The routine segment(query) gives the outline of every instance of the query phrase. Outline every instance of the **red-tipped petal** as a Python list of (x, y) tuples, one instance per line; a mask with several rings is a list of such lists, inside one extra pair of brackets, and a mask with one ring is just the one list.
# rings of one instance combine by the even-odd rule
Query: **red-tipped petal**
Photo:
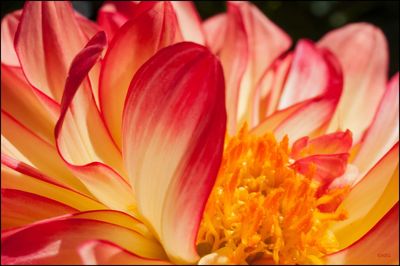
[(122, 27), (111, 43), (104, 60), (100, 78), (100, 104), (103, 115), (109, 129), (116, 143), (120, 148), (121, 142), (121, 128), (123, 107), (129, 85), (134, 75), (141, 65), (145, 62), (160, 49), (173, 43), (180, 39), (179, 26), (172, 5), (168, 2), (142, 2), (136, 8), (132, 19)]
[(202, 25), (204, 29), (207, 45), (214, 54), (219, 54), (220, 51), (224, 45), (225, 39), (225, 33), (227, 25), (227, 14), (220, 14), (213, 16), (204, 21)]
[(291, 151), (291, 157), (294, 159), (298, 159), (309, 155), (322, 154), (327, 154), (348, 153), (352, 145), (352, 133), (348, 130), (344, 132), (337, 132), (329, 134), (324, 135), (310, 140), (306, 137), (299, 139), (293, 144)]
[(71, 65), (61, 104), (61, 114), (56, 126), (55, 133), (59, 153), (69, 168), (86, 186), (91, 193), (103, 203), (112, 208), (120, 210), (129, 211), (134, 205), (133, 193), (129, 185), (123, 178), (125, 172), (122, 162), (121, 155), (112, 141), (96, 107), (87, 77), (88, 72), (98, 60), (104, 48), (106, 41), (104, 32), (100, 32), (93, 37), (88, 43), (86, 47), (75, 57)]
[(199, 14), (198, 14), (193, 2), (189, 1), (172, 1), (171, 3), (173, 7), (176, 14), (181, 32), (184, 40), (194, 42), (200, 44), (205, 44), (205, 39), (203, 31)]
[(339, 60), (343, 68), (344, 78), (344, 90), (334, 118), (328, 130), (333, 131), (349, 128), (353, 132), (355, 144), (359, 141), (363, 132), (370, 124), (377, 109), (380, 100), (385, 90), (387, 80), (388, 60), (388, 51), (386, 39), (382, 31), (374, 26), (366, 23), (356, 23), (347, 25), (341, 28), (328, 33), (320, 40), (319, 45), (330, 49), (336, 56)]
[(15, 38), (15, 48), (23, 70), (28, 81), (36, 88), (40, 90), (55, 100), (59, 102), (62, 96), (65, 80), (67, 76), (68, 68), (74, 57), (80, 50), (85, 45), (86, 39), (77, 22), (74, 12), (70, 3), (66, 2), (32, 2), (25, 3), (20, 23)]
[(14, 189), (30, 193), (57, 201), (80, 211), (99, 209), (105, 209), (105, 206), (91, 198), (83, 194), (57, 183), (49, 178), (36, 171), (32, 171), (32, 169), (22, 169), (18, 163), (17, 164), (3, 161), (3, 155), (2, 158), (1, 172), (2, 180), (2, 188)]
[(12, 13), (8, 14), (2, 19), (1, 24), (1, 63), (11, 66), (18, 66), (20, 65), (14, 46), (14, 40), (18, 25), (21, 16), (22, 10), (17, 10)]
[(344, 248), (350, 245), (359, 239), (371, 229), (380, 219), (383, 215), (389, 211), (399, 198), (399, 182), (398, 169), (399, 159), (398, 155), (399, 147), (397, 143), (368, 173), (358, 184), (354, 186), (340, 207), (344, 209), (348, 214), (348, 218), (334, 225), (332, 229), (340, 244), (340, 248)]
[(165, 255), (161, 247), (156, 241), (148, 239), (136, 231), (114, 224), (93, 218), (83, 218), (78, 214), (61, 217), (57, 219), (51, 219), (36, 223), (7, 233), (2, 235), (1, 248), (1, 261), (5, 264), (80, 264), (81, 261), (78, 250), (80, 245), (90, 240), (99, 239), (113, 242), (133, 253), (150, 258), (157, 259), (164, 259)]
[(134, 254), (126, 250), (111, 242), (102, 240), (91, 240), (81, 245), (78, 250), (83, 264), (88, 265), (119, 265), (123, 264), (148, 265), (172, 265), (166, 261), (150, 259), (141, 257)]
[(375, 164), (399, 139), (399, 72), (390, 80), (388, 87), (380, 103), (379, 107), (372, 123), (362, 139), (359, 150), (353, 163), (358, 166), (361, 173), (365, 173), (371, 169)]
[(224, 84), (222, 70), (218, 60), (204, 47), (191, 43), (180, 43), (161, 50), (140, 69), (132, 81), (125, 105), (123, 123), (123, 152), (124, 160), (137, 196), (139, 209), (154, 229), (173, 262), (195, 262), (198, 258), (195, 247), (196, 234), (207, 198), (214, 183), (221, 159), (226, 124), (226, 115), (224, 101)]
[(385, 216), (369, 231), (360, 239), (352, 245), (341, 251), (327, 256), (326, 259), (327, 264), (354, 265), (358, 264), (371, 265), (380, 265), (399, 264), (399, 206), (398, 201)]
[(59, 216), (65, 214), (77, 212), (78, 210), (57, 201), (31, 193), (13, 189), (5, 189), (1, 188), (1, 203), (2, 213), (1, 226), (2, 230), (25, 225), (30, 224), (30, 223), (48, 218)]

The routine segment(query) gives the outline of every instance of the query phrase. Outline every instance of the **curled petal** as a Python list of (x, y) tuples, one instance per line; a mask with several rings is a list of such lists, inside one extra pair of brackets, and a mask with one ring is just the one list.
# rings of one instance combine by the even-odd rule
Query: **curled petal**
[(131, 20), (122, 27), (111, 42), (104, 60), (100, 78), (100, 104), (104, 119), (117, 145), (120, 147), (121, 143), (121, 128), (123, 107), (129, 85), (134, 75), (141, 65), (162, 48), (180, 40), (179, 26), (172, 5), (168, 2), (141, 2), (134, 10)]
[(227, 14), (219, 14), (214, 16), (213, 16), (204, 21), (202, 25), (204, 29), (207, 45), (214, 54), (219, 54), (224, 44), (225, 40), (225, 34), (227, 22)]
[(99, 32), (89, 41), (87, 45), (74, 59), (71, 65), (66, 83), (64, 92), (61, 103), (61, 114), (56, 126), (55, 132), (57, 148), (62, 158), (72, 172), (84, 183), (88, 190), (106, 205), (112, 208), (120, 210), (129, 211), (133, 208), (134, 204), (133, 192), (127, 182), (122, 176), (125, 176), (121, 156), (112, 140), (101, 118), (90, 89), (90, 84), (86, 78), (89, 71), (98, 60), (106, 44), (106, 41), (104, 32)]
[(359, 141), (363, 132), (370, 124), (377, 109), (380, 100), (384, 93), (387, 80), (388, 62), (388, 49), (386, 39), (382, 31), (375, 26), (365, 23), (350, 24), (326, 34), (319, 42), (319, 46), (328, 48), (334, 53), (339, 60), (343, 68), (344, 78), (344, 84), (343, 95), (340, 100), (336, 113), (328, 129), (330, 131), (349, 129), (353, 132), (355, 144)]
[(226, 115), (224, 101), (224, 81), (221, 67), (218, 61), (205, 47), (190, 43), (180, 43), (161, 50), (142, 66), (132, 81), (125, 104), (123, 122), (123, 156), (132, 184), (135, 189), (139, 209), (157, 234), (171, 260), (175, 262), (195, 262), (198, 258), (195, 246), (197, 231), (205, 204), (215, 180), (221, 159), (226, 124)]
[(184, 40), (194, 42), (200, 44), (205, 44), (205, 39), (203, 31), (199, 14), (198, 14), (193, 2), (189, 1), (170, 1), (173, 7), (176, 14), (181, 32)]

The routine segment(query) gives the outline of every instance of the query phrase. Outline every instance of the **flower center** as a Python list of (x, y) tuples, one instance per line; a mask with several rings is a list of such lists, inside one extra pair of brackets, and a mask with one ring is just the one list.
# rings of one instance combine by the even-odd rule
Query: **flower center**
[(271, 133), (260, 137), (254, 136), (248, 133), (247, 128), (243, 127), (237, 135), (226, 139), (222, 164), (215, 185), (207, 203), (199, 231), (197, 241), (198, 252), (202, 256), (216, 251), (225, 253), (230, 261), (235, 264), (260, 262), (282, 264), (301, 264), (320, 263), (323, 256), (337, 250), (338, 244), (334, 234), (329, 229), (332, 222), (345, 219), (347, 214), (334, 208), (323, 208), (332, 204), (336, 204), (348, 191), (344, 188), (328, 191), (322, 195), (317, 194), (319, 184), (312, 179), (313, 174), (303, 175), (290, 168), (288, 140), (286, 136), (279, 144)]

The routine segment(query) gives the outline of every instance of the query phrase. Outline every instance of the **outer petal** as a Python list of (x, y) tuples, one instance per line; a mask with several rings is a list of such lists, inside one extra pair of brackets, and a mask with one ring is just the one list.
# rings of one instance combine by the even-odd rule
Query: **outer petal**
[(225, 39), (225, 34), (227, 26), (227, 14), (223, 13), (211, 17), (204, 21), (202, 25), (204, 29), (207, 45), (214, 54), (219, 54), (220, 51), (224, 45)]
[(139, 209), (157, 234), (170, 258), (175, 262), (195, 262), (198, 258), (195, 248), (196, 234), (207, 198), (214, 183), (221, 159), (226, 122), (226, 116), (224, 102), (224, 86), (222, 70), (218, 61), (206, 48), (190, 43), (180, 43), (161, 50), (140, 69), (132, 81), (125, 105), (123, 123), (123, 132), (124, 136), (123, 149), (124, 160), (136, 192)]
[(89, 240), (98, 239), (115, 242), (122, 247), (136, 254), (156, 259), (160, 259), (165, 258), (165, 254), (159, 244), (153, 240), (148, 239), (139, 233), (135, 231), (122, 226), (99, 220), (79, 217), (82, 214), (78, 214), (61, 217), (57, 219), (51, 219), (33, 224), (29, 226), (14, 230), (2, 235), (1, 251), (2, 257), (2, 263), (7, 264), (58, 264), (56, 263), (80, 264), (81, 261), (78, 252), (79, 245)]
[(144, 2), (139, 4), (132, 15), (132, 19), (122, 27), (111, 43), (103, 63), (100, 80), (100, 104), (103, 115), (106, 122), (116, 143), (120, 148), (121, 142), (121, 128), (123, 107), (129, 85), (134, 75), (141, 65), (152, 56), (161, 48), (170, 45), (179, 39), (179, 29), (177, 19), (173, 10), (172, 5), (168, 2)]
[(386, 213), (387, 213), (398, 200), (399, 190), (398, 163), (399, 163), (398, 154), (398, 142), (370, 171), (350, 192), (339, 208), (346, 210), (349, 216), (346, 220), (339, 222), (333, 226), (333, 230), (337, 238), (341, 248), (345, 248), (359, 239), (371, 229), (380, 219)]
[(397, 264), (399, 263), (399, 206), (398, 201), (387, 214), (365, 235), (359, 240), (349, 247), (337, 253), (332, 254), (326, 257), (327, 264), (341, 264), (354, 265), (359, 264), (372, 265), (376, 264), (380, 265)]
[(86, 39), (77, 22), (71, 4), (66, 2), (27, 2), (24, 7), (21, 19), (15, 39), (15, 47), (24, 73), (31, 84), (55, 100), (59, 102), (61, 98), (66, 77), (69, 65), (74, 57), (80, 50), (85, 45)]
[(86, 186), (90, 192), (94, 195), (103, 203), (112, 208), (127, 211), (134, 206), (133, 192), (128, 184), (118, 173), (124, 175), (121, 155), (113, 143), (111, 137), (101, 119), (90, 90), (90, 85), (85, 78), (89, 71), (98, 60), (105, 45), (106, 41), (104, 32), (100, 32), (93, 37), (82, 51), (76, 56), (71, 65), (61, 105), (61, 114), (56, 126), (55, 133), (58, 151), (69, 168)]
[(172, 265), (166, 261), (150, 259), (146, 258), (140, 257), (108, 241), (96, 240), (86, 242), (79, 247), (79, 253), (81, 257), (83, 264), (88, 265), (117, 265), (126, 264), (145, 265)]
[(105, 206), (93, 199), (87, 196), (55, 182), (41, 174), (30, 169), (22, 169), (16, 164), (9, 164), (2, 159), (1, 172), (2, 180), (1, 187), (8, 189), (14, 189), (30, 193), (56, 201), (81, 211), (86, 210), (103, 209), (107, 208)]
[(1, 226), (2, 230), (29, 224), (33, 222), (69, 213), (77, 212), (77, 210), (64, 204), (38, 195), (14, 189), (5, 189), (1, 188), (1, 209), (2, 207)]
[(200, 44), (205, 44), (205, 39), (201, 23), (200, 17), (192, 1), (172, 1), (171, 3), (173, 7), (176, 14), (181, 32), (184, 40), (194, 42)]
[(12, 13), (8, 14), (2, 19), (1, 24), (1, 63), (11, 66), (19, 66), (20, 64), (17, 57), (14, 46), (14, 39), (15, 35), (21, 15), (22, 11), (18, 10)]
[(372, 25), (364, 23), (357, 23), (348, 25), (333, 31), (324, 36), (319, 43), (320, 46), (328, 48), (336, 55), (343, 67), (344, 77), (344, 91), (334, 118), (328, 130), (331, 131), (348, 128), (353, 132), (356, 144), (360, 139), (364, 130), (369, 126), (377, 109), (380, 100), (384, 92), (387, 80), (388, 56), (388, 52), (387, 43), (384, 35), (381, 30)]
[(365, 173), (371, 169), (375, 164), (399, 139), (399, 73), (397, 73), (390, 82), (371, 125), (365, 134), (362, 140), (360, 149), (353, 163), (358, 166), (360, 170), (360, 172)]

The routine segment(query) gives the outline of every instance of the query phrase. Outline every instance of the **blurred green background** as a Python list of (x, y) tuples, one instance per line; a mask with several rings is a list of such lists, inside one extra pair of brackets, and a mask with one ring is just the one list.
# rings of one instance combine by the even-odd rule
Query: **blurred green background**
[[(381, 28), (388, 39), (390, 51), (390, 76), (398, 71), (399, 57), (399, 1), (251, 1), (257, 6), (273, 21), (286, 31), (296, 41), (300, 38), (308, 38), (316, 41), (328, 31), (335, 28), (351, 22), (358, 22), (362, 21), (372, 23)], [(199, 1), (194, 3), (203, 19), (207, 18), (215, 14), (226, 10), (225, 3), (221, 1)], [(74, 6), (77, 10), (95, 21), (97, 12), (103, 1), (72, 1)], [(9, 12), (17, 9), (22, 8), (24, 1), (1, 1), (1, 15), (2, 17)]]

